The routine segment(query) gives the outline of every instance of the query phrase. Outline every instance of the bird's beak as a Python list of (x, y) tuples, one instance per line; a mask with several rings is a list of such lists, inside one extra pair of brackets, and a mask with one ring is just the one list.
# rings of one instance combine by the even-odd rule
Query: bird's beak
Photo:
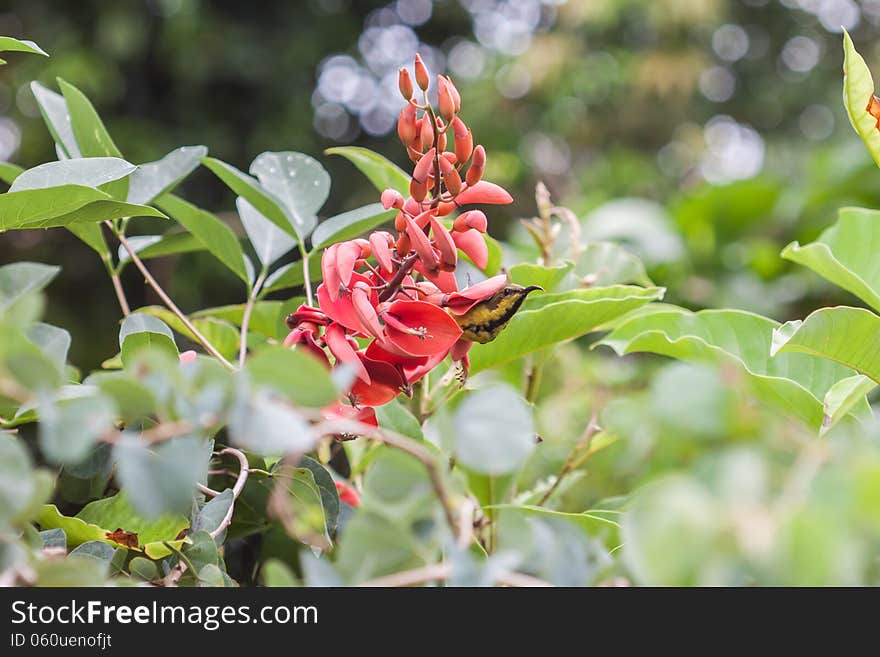
[(540, 286), (536, 285), (531, 285), (524, 288), (524, 294), (528, 294), (534, 291), (544, 291), (544, 288)]

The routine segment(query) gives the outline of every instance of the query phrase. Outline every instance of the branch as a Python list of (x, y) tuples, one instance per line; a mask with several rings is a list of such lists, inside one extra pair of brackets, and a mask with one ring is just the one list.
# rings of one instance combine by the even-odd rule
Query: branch
[(303, 285), (306, 296), (307, 303), (310, 307), (314, 305), (312, 289), (311, 288), (309, 266), (309, 254), (301, 244), (300, 249), (302, 259), (303, 275), (304, 281)]
[(247, 351), (247, 346), (248, 330), (251, 316), (257, 296), (266, 278), (267, 270), (265, 266), (256, 280), (249, 296), (242, 316), (241, 333), (239, 356), (239, 367), (244, 367)]
[(404, 259), (394, 276), (388, 284), (386, 288), (378, 297), (379, 302), (383, 302), (389, 300), (398, 290), (405, 277), (407, 276), (418, 258), (418, 254), (413, 253)]
[(455, 536), (459, 536), (459, 527), (454, 516), (451, 499), (441, 475), (441, 471), (436, 459), (427, 449), (417, 442), (400, 434), (381, 428), (351, 420), (328, 420), (317, 425), (316, 429), (320, 435), (349, 434), (360, 435), (377, 440), (382, 443), (407, 453), (423, 463), (427, 470), (435, 493), (443, 508), (446, 521)]
[[(125, 236), (116, 231), (117, 238), (128, 252), (132, 261), (141, 272), (147, 282), (153, 289), (163, 302), (178, 318), (207, 351), (229, 369), (234, 370), (235, 368), (198, 330), (189, 319), (177, 306), (165, 292), (146, 267), (143, 262), (137, 255)], [(112, 224), (107, 221), (108, 225), (112, 228)]]
[[(559, 474), (550, 488), (549, 487), (535, 505), (539, 506), (543, 506), (552, 495), (556, 491), (564, 477), (581, 464), (582, 464), (585, 458), (576, 459), (577, 454), (582, 450), (588, 447), (594, 435), (600, 428), (597, 423), (598, 413), (594, 412), (581, 438), (572, 449), (567, 458)], [(584, 458), (592, 453), (587, 451)]]
[(228, 447), (217, 453), (220, 455), (229, 454), (233, 455), (238, 459), (240, 467), (239, 473), (235, 484), (233, 488), (233, 500), (222, 521), (214, 531), (210, 532), (210, 536), (216, 539), (222, 532), (226, 530), (231, 523), (232, 517), (234, 513), (235, 502), (241, 493), (248, 478), (249, 472), (249, 465), (246, 456), (240, 451), (234, 448)]
[[(446, 563), (433, 564), (410, 570), (404, 571), (362, 582), (359, 587), (403, 587), (423, 584), (434, 581), (445, 581), (452, 575), (452, 567)], [(497, 584), (514, 587), (553, 587), (551, 583), (529, 575), (513, 571), (508, 571), (496, 577)]]
[(117, 271), (115, 271), (110, 261), (110, 257), (109, 253), (105, 253), (102, 257), (107, 273), (110, 278), (119, 304), (124, 316), (126, 317), (131, 314), (130, 306), (121, 283), (121, 281)]

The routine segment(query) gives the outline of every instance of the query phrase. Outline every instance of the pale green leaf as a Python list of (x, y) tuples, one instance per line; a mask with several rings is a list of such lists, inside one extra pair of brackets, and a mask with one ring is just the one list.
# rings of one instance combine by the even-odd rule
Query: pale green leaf
[(395, 209), (386, 211), (380, 203), (375, 203), (328, 218), (318, 225), (312, 236), (313, 252), (326, 247), (331, 244), (355, 238), (380, 225), (392, 220), (396, 213)]
[(361, 147), (347, 146), (349, 147), (336, 147), (325, 150), (327, 155), (339, 155), (349, 160), (364, 174), (379, 192), (389, 188), (397, 190), (405, 197), (409, 197), (410, 176), (396, 165), (383, 156), (368, 149)]

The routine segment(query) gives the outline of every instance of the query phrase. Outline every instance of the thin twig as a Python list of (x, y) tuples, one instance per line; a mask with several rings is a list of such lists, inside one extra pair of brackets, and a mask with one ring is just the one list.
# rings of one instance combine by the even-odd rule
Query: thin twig
[[(432, 564), (411, 570), (396, 573), (366, 581), (359, 584), (360, 587), (402, 587), (413, 586), (430, 582), (447, 580), (452, 574), (452, 566), (447, 563)], [(513, 571), (509, 571), (496, 576), (496, 582), (501, 585), (516, 587), (553, 587), (551, 583), (527, 574)]]
[(210, 532), (211, 538), (216, 538), (230, 525), (234, 511), (235, 503), (243, 489), (248, 477), (249, 471), (249, 466), (247, 458), (242, 452), (234, 448), (228, 447), (217, 453), (220, 455), (229, 454), (233, 455), (238, 459), (240, 467), (238, 476), (233, 488), (233, 499), (223, 519), (216, 529)]
[(109, 252), (102, 257), (107, 273), (110, 278), (119, 304), (125, 318), (131, 314), (130, 307), (119, 277), (118, 272), (114, 270), (110, 259)]
[(324, 421), (315, 427), (320, 435), (353, 434), (371, 438), (407, 453), (423, 463), (428, 471), (434, 491), (440, 502), (447, 522), (454, 535), (458, 537), (458, 526), (453, 512), (452, 501), (444, 483), (438, 463), (430, 451), (417, 442), (398, 433), (351, 420), (336, 419)]
[(459, 526), (457, 542), (458, 546), (465, 549), (474, 541), (474, 513), (476, 509), (475, 503), (469, 498), (462, 503), (459, 515)]
[(215, 497), (220, 496), (221, 492), (210, 488), (196, 481), (196, 488), (202, 493), (210, 497)]
[(381, 302), (387, 301), (392, 298), (399, 288), (401, 284), (412, 268), (418, 258), (418, 254), (414, 253), (404, 258), (393, 278), (389, 281), (385, 290), (379, 295), (378, 300)]
[[(189, 319), (168, 296), (146, 267), (124, 235), (116, 233), (117, 237), (122, 245), (128, 252), (132, 261), (140, 271), (146, 280), (163, 302), (176, 316), (209, 353), (229, 369), (234, 370), (235, 368), (198, 330)], [(112, 223), (107, 223), (112, 229)]]
[(551, 486), (545, 492), (536, 504), (542, 507), (557, 489), (566, 475), (567, 475), (578, 466), (583, 463), (584, 458), (576, 459), (577, 455), (583, 450), (588, 447), (594, 435), (600, 428), (597, 423), (598, 416), (597, 412), (594, 412), (582, 436), (571, 450), (559, 474)]
[(452, 568), (449, 564), (443, 563), (438, 564), (434, 564), (373, 579), (359, 584), (360, 587), (401, 587), (412, 586), (433, 581), (441, 581), (445, 580), (450, 576)]
[(242, 318), (239, 357), (239, 367), (244, 367), (247, 351), (247, 342), (249, 325), (255, 302), (268, 272), (265, 265), (254, 284), (245, 306)]

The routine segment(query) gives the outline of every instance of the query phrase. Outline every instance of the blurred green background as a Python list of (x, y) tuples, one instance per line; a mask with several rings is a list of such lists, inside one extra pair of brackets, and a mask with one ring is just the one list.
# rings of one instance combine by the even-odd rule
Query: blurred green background
[[(160, 0), (71, 3), (9, 0), (0, 13), (0, 33), (35, 39), (53, 58), (18, 57), (0, 72), (0, 159), (31, 166), (55, 158), (28, 84), (33, 78), (51, 86), (60, 75), (91, 96), (125, 155), (134, 162), (152, 161), (180, 144), (206, 144), (212, 154), (243, 168), (261, 151), (293, 149), (319, 156), (334, 178), (328, 215), (375, 199), (374, 191), (347, 162), (320, 154), (331, 145), (353, 143), (373, 148), (406, 165), (392, 127), (401, 102), (396, 92), (396, 70), (420, 50), (433, 70), (449, 72), (464, 94), (463, 117), (489, 152), (491, 178), (511, 188), (517, 203), (492, 212), (491, 234), (517, 242), (517, 218), (533, 215), (535, 182), (544, 180), (556, 199), (586, 219), (587, 236), (625, 240), (644, 258), (656, 280), (671, 289), (669, 300), (695, 308), (728, 305), (788, 319), (818, 305), (837, 301), (840, 293), (777, 258), (779, 250), (791, 239), (809, 240), (832, 221), (837, 207), (848, 204), (878, 205), (880, 193), (869, 157), (851, 132), (839, 101), (841, 78), (840, 25), (847, 26), (869, 61), (880, 61), (874, 41), (880, 22), (880, 2), (873, 0), (407, 0), (384, 2), (321, 0), (253, 6), (234, 1)], [(100, 262), (66, 231), (27, 231), (0, 239), (0, 262), (31, 258), (63, 265), (66, 273), (51, 289), (48, 320), (74, 329), (73, 360), (96, 366), (112, 346), (118, 312)], [(185, 309), (241, 300), (237, 283), (205, 254), (157, 261), (153, 266)], [(185, 184), (184, 195), (214, 212), (232, 211), (234, 199), (213, 176), (201, 169)], [(155, 301), (131, 270), (124, 281), (135, 305)]]
[[(726, 306), (759, 312), (781, 321), (804, 316), (818, 306), (859, 302), (778, 255), (790, 240), (810, 241), (833, 222), (841, 205), (880, 207), (880, 175), (848, 123), (841, 104), (841, 26), (848, 29), (873, 70), (880, 70), (880, 0), (400, 0), (389, 2), (321, 0), (253, 5), (227, 1), (165, 0), (72, 3), (8, 0), (0, 12), (0, 33), (36, 40), (53, 58), (15, 57), (0, 72), (0, 159), (32, 166), (55, 157), (28, 85), (34, 78), (51, 87), (60, 75), (90, 95), (123, 152), (133, 162), (153, 161), (179, 145), (205, 144), (214, 155), (243, 169), (264, 150), (300, 150), (320, 158), (334, 179), (327, 215), (376, 200), (374, 188), (346, 161), (321, 154), (335, 144), (358, 144), (381, 152), (402, 166), (407, 164), (393, 127), (401, 102), (396, 90), (396, 70), (420, 50), (431, 68), (451, 74), (463, 96), (462, 117), (489, 152), (488, 178), (509, 187), (517, 202), (490, 213), (490, 234), (505, 241), (510, 262), (536, 255), (517, 219), (535, 215), (534, 186), (544, 180), (556, 201), (575, 210), (587, 238), (623, 241), (645, 261), (653, 281), (668, 288), (667, 301), (694, 309)], [(641, 583), (860, 583), (877, 582), (879, 431), (842, 427), (834, 441), (815, 446), (817, 437), (747, 394), (742, 373), (648, 357), (613, 358), (606, 349), (588, 352), (577, 342), (561, 347), (548, 363), (535, 412), (543, 444), (529, 463), (519, 487), (539, 486), (559, 471), (595, 409), (608, 433), (623, 438), (575, 471), (557, 493), (554, 507), (569, 511), (614, 507), (614, 498), (661, 477), (634, 505), (625, 530), (627, 572)], [(0, 263), (26, 259), (61, 264), (65, 271), (49, 288), (46, 321), (67, 327), (73, 335), (71, 361), (88, 370), (116, 352), (119, 311), (103, 267), (91, 251), (64, 230), (18, 232), (0, 237)], [(205, 253), (151, 260), (151, 268), (185, 311), (243, 300), (241, 284)], [(239, 227), (232, 194), (208, 172), (200, 169), (183, 185), (182, 194)], [(157, 302), (130, 267), (123, 280), (133, 306)], [(520, 363), (500, 375), (518, 384)]]

